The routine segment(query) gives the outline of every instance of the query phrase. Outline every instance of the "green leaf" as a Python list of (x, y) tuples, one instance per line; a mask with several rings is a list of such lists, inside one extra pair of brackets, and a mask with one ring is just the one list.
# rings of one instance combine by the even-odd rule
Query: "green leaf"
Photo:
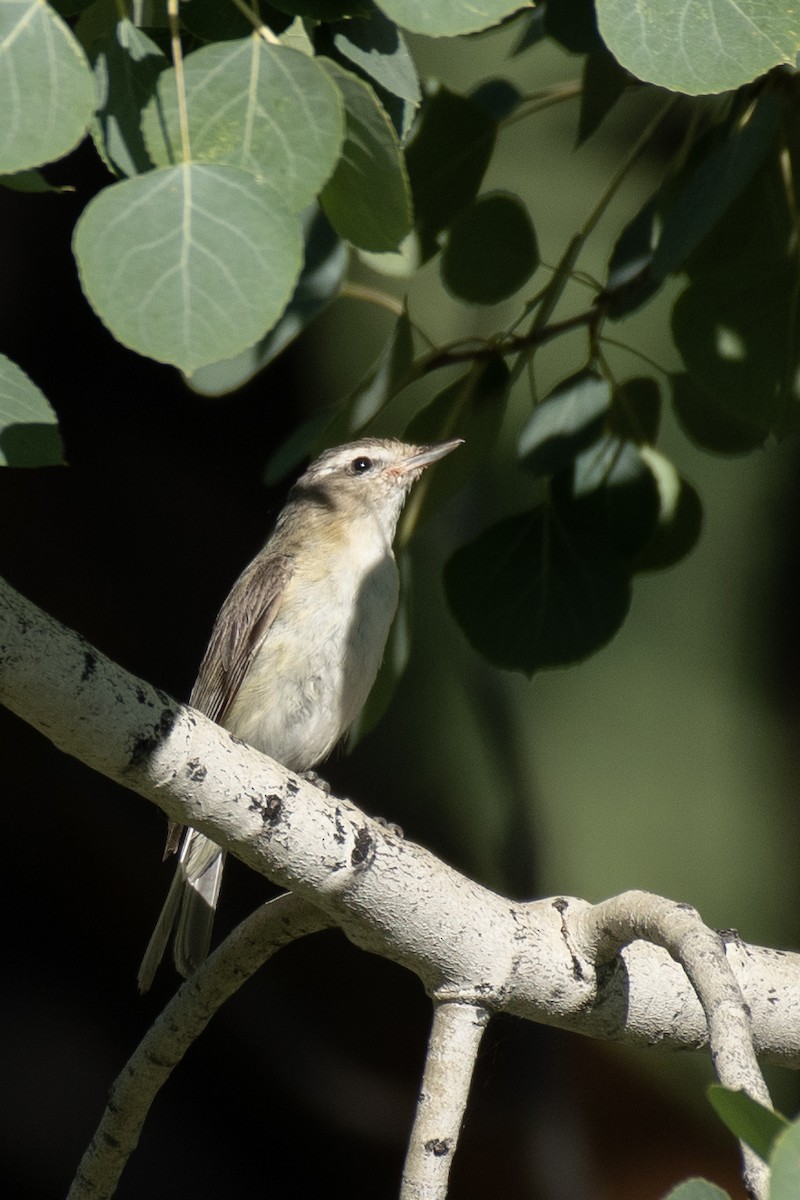
[(717, 1084), (711, 1084), (708, 1089), (708, 1097), (713, 1108), (727, 1127), (739, 1140), (743, 1141), (764, 1160), (768, 1160), (778, 1136), (790, 1126), (785, 1117), (760, 1103), (741, 1090), (733, 1090)]
[(55, 415), (44, 395), (19, 366), (4, 355), (0, 355), (0, 465), (23, 467), (43, 466), (64, 463), (63, 450)]
[(440, 262), (442, 277), (449, 291), (456, 296), (471, 303), (488, 305), (497, 303), (512, 295), (527, 281), (538, 265), (539, 258), (535, 232), (527, 210), (521, 200), (510, 193), (496, 191), (483, 194), (458, 214), (452, 224)]
[(471, 0), (468, 4), (460, 0), (379, 0), (377, 6), (390, 18), (403, 28), (412, 32), (435, 36), (449, 37), (481, 31), (499, 23), (514, 12), (532, 7), (531, 0)]
[(95, 108), (95, 87), (89, 66), (79, 44), (65, 23), (44, 0), (3, 0), (0, 4), (0, 112), (4, 113), (0, 127), (0, 173), (11, 174), (62, 157), (75, 147), (84, 136)]
[(599, 42), (597, 47), (588, 54), (584, 63), (577, 138), (575, 144), (580, 145), (596, 131), (631, 82), (630, 76), (622, 69), (603, 44)]
[(796, 1200), (800, 1192), (800, 1122), (794, 1121), (789, 1127), (779, 1134), (775, 1141), (770, 1161), (771, 1172), (769, 1200)]
[(689, 177), (675, 202), (664, 215), (662, 231), (653, 256), (651, 268), (653, 278), (660, 281), (681, 268), (691, 253), (714, 227), (759, 168), (775, 137), (780, 111), (778, 100), (774, 95), (767, 94), (762, 96), (743, 122), (734, 127), (721, 142), (704, 155)]
[(536, 670), (581, 661), (607, 642), (619, 628), (631, 603), (628, 573), (610, 547), (592, 531), (565, 523), (551, 507), (541, 506), (535, 510), (505, 519), (487, 529), (474, 541), (455, 552), (445, 568), (445, 587), (450, 608), (473, 646), (495, 665), (532, 675)]
[(573, 523), (578, 519), (588, 528), (592, 525), (598, 529), (603, 539), (626, 559), (633, 558), (651, 538), (659, 518), (660, 501), (657, 483), (642, 454), (634, 443), (607, 432), (575, 458), (571, 478), (571, 503), (573, 510), (568, 517)]
[[(298, 51), (269, 44), (256, 36), (208, 45), (187, 56), (184, 62), (191, 161), (223, 163), (248, 170), (277, 189), (290, 209), (300, 211), (313, 200), (333, 170), (341, 147), (344, 127), (340, 95), (319, 62)], [(157, 93), (145, 110), (143, 129), (150, 155), (158, 166), (181, 161), (181, 145), (175, 72), (171, 68), (159, 77)]]
[(611, 398), (611, 387), (607, 380), (590, 370), (582, 370), (562, 382), (537, 405), (520, 434), (518, 452), (522, 466), (536, 475), (551, 474), (569, 464), (580, 451), (595, 441), (607, 415)]
[(656, 241), (657, 197), (651, 197), (623, 230), (616, 242), (610, 258), (606, 288), (608, 294), (607, 309), (613, 320), (622, 317), (642, 306), (659, 290), (660, 283), (653, 278), (650, 270)]
[(333, 25), (330, 30), (335, 50), (389, 93), (415, 105), (420, 104), (421, 94), (416, 66), (400, 30), (379, 11), (375, 11), (368, 19), (355, 18)]
[(596, 21), (594, 0), (557, 0), (546, 5), (544, 18), (546, 33), (570, 52), (576, 54), (590, 53), (601, 44)]
[(176, 365), (186, 372), (233, 355), (256, 342), (275, 323), (288, 301), (301, 267), (300, 221), (284, 207), (277, 193), (245, 171), (222, 165), (189, 164), (154, 171), (106, 188), (87, 207), (75, 228), (74, 249), (84, 291), (96, 312), (118, 340), (142, 354)]
[(371, 0), (272, 0), (272, 6), (284, 12), (313, 20), (329, 23), (341, 20), (351, 16), (366, 16), (372, 7)]
[(703, 449), (723, 455), (739, 455), (747, 453), (763, 445), (767, 437), (766, 429), (751, 424), (729, 411), (712, 394), (701, 388), (695, 379), (684, 372), (670, 376), (673, 407), (681, 427), (692, 440)]
[(406, 159), (414, 200), (415, 222), (419, 231), (425, 257), (430, 257), (437, 249), (436, 237), (476, 196), (493, 153), (498, 123), (475, 101), (441, 88), (425, 99), (417, 131), (406, 152)]
[(330, 222), (343, 239), (365, 250), (379, 252), (395, 250), (412, 227), (411, 194), (402, 154), (393, 126), (370, 86), (327, 58), (321, 62), (344, 97), (346, 123), (344, 147), (336, 170), (320, 196), (322, 206)]
[(142, 129), (142, 112), (153, 95), (158, 77), (167, 65), (167, 60), (158, 46), (129, 20), (121, 20), (100, 40), (90, 43), (87, 48), (97, 84), (98, 104), (97, 114), (92, 124), (92, 134), (99, 153), (111, 171), (119, 175), (132, 176), (151, 169), (153, 164), (145, 145)]
[(717, 1186), (701, 1178), (693, 1178), (683, 1182), (669, 1192), (663, 1200), (730, 1200), (729, 1193)]
[(795, 5), (774, 0), (650, 0), (647, 4), (621, 0), (596, 0), (599, 30), (608, 47), (621, 64), (639, 79), (691, 95), (715, 93), (740, 87), (781, 63), (794, 64), (800, 41)]
[(478, 106), (493, 120), (499, 122), (504, 120), (517, 110), (524, 98), (522, 92), (507, 80), (500, 77), (494, 77), (483, 81), (470, 91), (469, 96), (470, 101)]
[(673, 308), (672, 327), (676, 345), (698, 390), (711, 396), (741, 422), (763, 432), (791, 427), (797, 420), (798, 404), (796, 381), (800, 343), (798, 336), (798, 280), (796, 266), (790, 261), (781, 266), (765, 262), (762, 275), (743, 275), (735, 260), (732, 264), (694, 282), (679, 296)]
[(636, 377), (626, 380), (614, 389), (610, 427), (616, 434), (637, 444), (651, 443), (656, 440), (660, 423), (661, 403), (660, 389), (655, 380), (649, 377)]
[(404, 432), (404, 440), (420, 445), (462, 436), (465, 444), (438, 466), (436, 471), (427, 472), (415, 489), (406, 506), (404, 528), (415, 528), (424, 501), (426, 511), (435, 511), (456, 491), (472, 478), (494, 448), (502, 426), (510, 385), (510, 373), (505, 363), (497, 357), (486, 362), (476, 363), (461, 377), (441, 390), (434, 399), (414, 417)]
[(12, 175), (0, 175), (0, 185), (11, 190), (27, 193), (61, 193), (74, 190), (70, 187), (58, 187), (50, 184), (39, 171), (32, 169), (19, 172)]
[(658, 494), (658, 519), (652, 535), (634, 556), (629, 565), (634, 574), (669, 568), (685, 558), (695, 547), (702, 531), (703, 517), (702, 505), (696, 489), (676, 472), (675, 466), (650, 446), (642, 446), (639, 452), (654, 477)]
[(280, 319), (260, 341), (233, 358), (199, 368), (187, 381), (193, 390), (205, 395), (218, 396), (239, 388), (280, 354), (338, 294), (347, 266), (348, 252), (316, 205), (304, 214), (305, 263), (291, 299)]

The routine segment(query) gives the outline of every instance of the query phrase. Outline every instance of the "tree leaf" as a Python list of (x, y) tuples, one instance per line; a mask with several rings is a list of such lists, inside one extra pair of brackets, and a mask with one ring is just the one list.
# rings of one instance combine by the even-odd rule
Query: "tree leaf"
[(591, 531), (565, 524), (550, 506), (543, 506), (496, 523), (452, 556), (445, 568), (445, 587), (450, 608), (473, 646), (495, 665), (532, 675), (536, 670), (580, 661), (609, 641), (623, 621), (630, 603), (629, 575), (612, 549)]
[(369, 85), (327, 58), (322, 63), (343, 96), (346, 122), (345, 139), (341, 157), (334, 173), (321, 194), (320, 201), (328, 219), (343, 239), (365, 250), (379, 252), (395, 250), (412, 226), (411, 193), (400, 146), (392, 124)]
[(97, 112), (92, 124), (92, 134), (99, 153), (111, 171), (119, 175), (132, 176), (151, 169), (153, 164), (146, 147), (142, 130), (142, 112), (153, 95), (159, 74), (166, 68), (168, 61), (158, 46), (129, 20), (125, 19), (117, 22), (101, 39), (91, 42), (87, 47), (97, 86), (98, 102)]
[(536, 475), (551, 474), (569, 464), (580, 451), (595, 441), (607, 415), (611, 398), (611, 387), (608, 381), (591, 370), (585, 369), (566, 379), (537, 404), (520, 434), (518, 452), (522, 467)]
[(45, 396), (20, 367), (4, 355), (0, 354), (0, 465), (19, 467), (43, 466), (64, 463), (63, 451), (56, 417)]
[(708, 1096), (712, 1107), (727, 1127), (739, 1140), (743, 1141), (765, 1161), (767, 1161), (779, 1135), (789, 1128), (789, 1122), (782, 1115), (758, 1102), (742, 1090), (735, 1090), (713, 1083), (708, 1089)]
[(406, 151), (406, 160), (414, 201), (415, 223), (419, 232), (424, 257), (430, 257), (437, 249), (437, 235), (476, 197), (493, 152), (498, 127), (496, 120), (489, 116), (480, 103), (452, 92), (443, 87), (425, 100), (417, 130)]
[(295, 284), (302, 260), (299, 220), (284, 207), (278, 194), (246, 172), (226, 165), (188, 164), (159, 170), (107, 187), (87, 207), (75, 228), (74, 249), (85, 293), (100, 318), (122, 343), (157, 360), (172, 363), (187, 372), (238, 353), (258, 340), (279, 318)]
[(794, 64), (800, 43), (795, 5), (779, 3), (774, 0), (677, 0), (649, 0), (647, 4), (628, 0), (596, 0), (599, 30), (608, 47), (621, 64), (638, 78), (662, 87), (692, 95), (715, 93), (740, 87), (781, 63)]
[(745, 121), (734, 126), (721, 141), (702, 156), (673, 203), (664, 213), (662, 230), (652, 258), (651, 270), (653, 279), (660, 281), (681, 268), (691, 253), (715, 226), (758, 169), (770, 148), (778, 126), (780, 106), (775, 95), (767, 94), (761, 96)]
[(389, 93), (417, 106), (422, 98), (416, 67), (400, 30), (377, 9), (366, 19), (357, 17), (332, 25), (330, 30), (336, 50), (351, 63)]
[(456, 296), (471, 303), (487, 305), (498, 303), (512, 295), (527, 281), (538, 265), (539, 257), (535, 231), (526, 207), (518, 197), (506, 192), (495, 191), (483, 194), (459, 213), (451, 225), (440, 263), (442, 277), (449, 291)]
[[(191, 161), (224, 163), (251, 171), (277, 189), (290, 209), (300, 211), (313, 201), (332, 171), (341, 149), (344, 127), (340, 94), (317, 60), (287, 47), (271, 45), (256, 36), (208, 45), (187, 56), (184, 61)], [(173, 68), (160, 75), (156, 96), (146, 108), (142, 127), (152, 160), (159, 166), (180, 162), (181, 152), (177, 91)]]
[(660, 422), (661, 398), (659, 386), (652, 377), (633, 377), (619, 384), (614, 390), (610, 423), (610, 429), (619, 436), (638, 444), (656, 442)]
[(729, 1193), (712, 1183), (701, 1178), (693, 1178), (682, 1182), (668, 1193), (663, 1200), (730, 1200)]
[(531, 0), (472, 0), (468, 5), (461, 0), (380, 0), (377, 6), (390, 18), (403, 28), (412, 32), (435, 36), (454, 36), (481, 31), (499, 23), (506, 17), (520, 10), (532, 7)]
[(291, 299), (279, 320), (259, 342), (232, 358), (200, 368), (186, 381), (192, 389), (204, 395), (217, 396), (230, 392), (240, 387), (277, 357), (313, 320), (338, 295), (348, 262), (347, 250), (319, 209), (315, 205), (303, 214), (305, 249), (304, 265)]
[(800, 1192), (800, 1121), (796, 1120), (776, 1138), (770, 1160), (771, 1174), (770, 1181), (769, 1200), (795, 1200)]
[(95, 108), (95, 89), (92, 75), (82, 49), (66, 24), (44, 0), (4, 0), (0, 5), (0, 112), (4, 113), (0, 127), (0, 173), (11, 174), (62, 157), (75, 147), (85, 134)]
[(633, 558), (651, 538), (659, 520), (660, 501), (657, 483), (642, 454), (634, 443), (611, 433), (607, 433), (576, 456), (572, 469), (570, 505), (572, 511), (565, 514), (573, 526), (578, 520), (588, 529), (593, 525), (605, 541), (627, 560)]
[(640, 447), (640, 454), (652, 473), (658, 490), (659, 504), (658, 519), (652, 535), (628, 563), (635, 574), (669, 568), (682, 560), (693, 550), (699, 540), (703, 525), (703, 510), (699, 495), (694, 487), (676, 471), (675, 466), (651, 447)]
[(615, 244), (609, 261), (608, 276), (605, 290), (608, 295), (607, 310), (612, 319), (619, 319), (645, 304), (660, 289), (661, 283), (654, 279), (650, 270), (657, 237), (658, 196), (649, 199), (630, 222), (624, 227)]
[(779, 265), (766, 261), (760, 275), (743, 274), (735, 261), (728, 266), (692, 282), (677, 299), (673, 308), (672, 327), (676, 345), (697, 388), (743, 423), (763, 433), (792, 427), (798, 418), (798, 398), (795, 383), (800, 351), (797, 304), (798, 282), (796, 267), (792, 261)]
[(602, 43), (602, 41), (586, 56), (582, 78), (582, 88), (576, 145), (580, 145), (596, 131), (631, 82), (631, 78), (617, 62)]
[(601, 44), (596, 18), (594, 0), (559, 0), (546, 4), (544, 18), (547, 35), (553, 38), (572, 54), (589, 54)]
[(700, 448), (724, 455), (738, 455), (747, 453), (763, 445), (768, 435), (764, 428), (750, 424), (729, 411), (693, 378), (684, 372), (670, 375), (673, 408), (683, 430)]

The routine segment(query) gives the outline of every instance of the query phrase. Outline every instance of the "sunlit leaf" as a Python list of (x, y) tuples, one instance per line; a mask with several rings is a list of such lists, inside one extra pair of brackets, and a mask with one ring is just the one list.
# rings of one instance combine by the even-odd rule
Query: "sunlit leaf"
[(44, 0), (3, 0), (0, 4), (0, 114), (0, 173), (11, 174), (62, 157), (75, 147), (85, 134), (95, 106), (95, 88), (91, 72), (81, 47), (67, 25)]
[(789, 1128), (789, 1121), (776, 1111), (761, 1104), (742, 1090), (735, 1090), (714, 1084), (709, 1086), (708, 1093), (710, 1102), (717, 1114), (733, 1134), (748, 1145), (764, 1160), (768, 1159), (779, 1135)]
[(256, 342), (278, 319), (290, 296), (301, 267), (302, 249), (299, 220), (283, 206), (279, 195), (247, 172), (229, 166), (192, 164), (153, 171), (104, 189), (87, 207), (75, 228), (74, 247), (84, 291), (99, 316), (120, 341), (141, 353), (188, 371), (233, 355)]
[(472, 0), (468, 5), (461, 0), (379, 0), (377, 6), (390, 18), (403, 28), (413, 32), (434, 36), (453, 36), (481, 31), (497, 24), (512, 13), (532, 6), (532, 0)]
[(781, 63), (794, 64), (800, 44), (796, 7), (771, 0), (650, 0), (647, 4), (621, 0), (596, 0), (598, 25), (604, 41), (621, 64), (639, 78), (662, 87), (693, 95), (719, 92), (740, 87)]
[(329, 59), (322, 62), (343, 96), (346, 122), (344, 146), (336, 170), (321, 194), (320, 200), (328, 219), (343, 239), (364, 250), (379, 252), (395, 250), (412, 227), (411, 193), (399, 141), (389, 118), (370, 86)]
[(221, 395), (239, 388), (286, 349), (338, 294), (347, 267), (348, 255), (346, 249), (318, 208), (314, 207), (303, 214), (305, 249), (304, 265), (291, 298), (279, 320), (260, 341), (234, 357), (198, 369), (187, 380), (192, 389), (205, 395)]
[[(275, 187), (289, 208), (299, 211), (312, 202), (334, 168), (341, 147), (344, 127), (340, 94), (319, 62), (296, 50), (269, 44), (257, 36), (207, 45), (187, 56), (183, 63), (191, 161), (223, 163), (244, 168)], [(151, 157), (160, 166), (181, 162), (182, 154), (177, 90), (174, 70), (170, 69), (159, 77), (157, 95), (145, 109), (144, 134)]]

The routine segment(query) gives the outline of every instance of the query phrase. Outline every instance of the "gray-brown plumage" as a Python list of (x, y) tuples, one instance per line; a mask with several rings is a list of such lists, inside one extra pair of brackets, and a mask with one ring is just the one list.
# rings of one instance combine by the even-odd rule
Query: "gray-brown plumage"
[[(321, 763), (355, 720), (375, 680), (397, 604), (399, 581), (391, 543), (405, 498), (424, 468), (460, 445), (460, 439), (421, 448), (392, 440), (367, 438), (324, 452), (294, 485), (268, 542), (235, 583), (218, 616), (190, 698), (191, 705), (290, 769), (302, 773)], [(174, 960), (179, 972), (188, 976), (207, 955), (224, 860), (224, 851), (200, 833), (188, 828), (182, 838), (177, 871), (138, 974), (142, 992), (150, 985), (174, 929)], [(177, 846), (181, 827), (171, 827), (168, 846)]]

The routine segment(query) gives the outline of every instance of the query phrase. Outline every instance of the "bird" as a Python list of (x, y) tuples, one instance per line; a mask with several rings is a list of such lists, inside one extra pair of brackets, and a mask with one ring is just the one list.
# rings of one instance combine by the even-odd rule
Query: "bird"
[[(328, 756), (359, 715), (378, 673), (399, 597), (399, 577), (392, 544), (406, 496), (425, 469), (463, 443), (461, 438), (420, 446), (393, 439), (364, 438), (321, 452), (292, 487), (266, 544), (239, 576), (219, 611), (189, 699), (190, 705), (295, 773), (309, 773)], [(139, 991), (147, 992), (172, 937), (174, 966), (188, 978), (207, 956), (225, 857), (223, 849), (197, 830), (171, 824), (164, 856), (180, 848), (176, 872), (138, 972)]]

